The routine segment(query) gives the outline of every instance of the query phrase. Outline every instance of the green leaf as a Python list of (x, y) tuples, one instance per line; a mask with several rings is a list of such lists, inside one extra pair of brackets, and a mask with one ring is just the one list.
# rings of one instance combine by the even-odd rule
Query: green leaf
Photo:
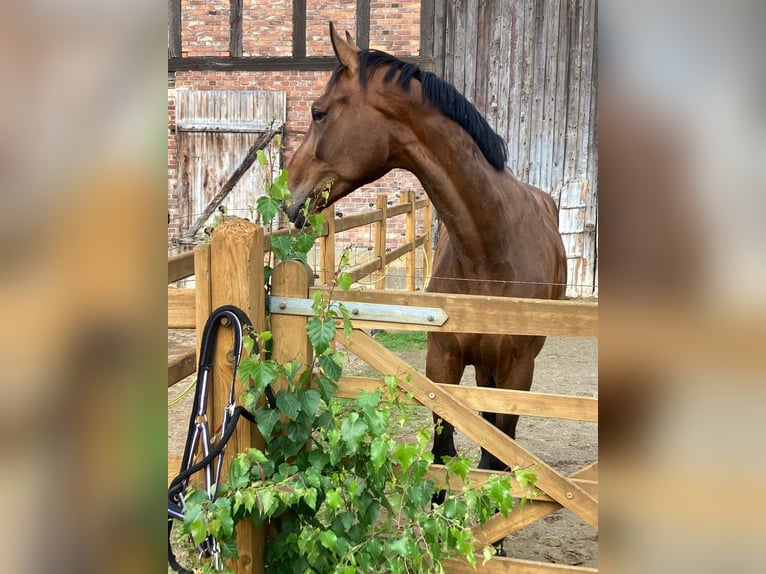
[(307, 322), (307, 332), (309, 339), (317, 354), (323, 354), (328, 348), (335, 335), (335, 324), (332, 319), (322, 320), (316, 317), (314, 317)]
[(333, 489), (334, 490), (329, 490), (326, 494), (325, 503), (327, 507), (331, 510), (337, 510), (342, 504), (342, 499), (338, 491)]
[(465, 481), (472, 465), (470, 461), (462, 457), (447, 457), (443, 457), (446, 467), (449, 472), (460, 476), (463, 481)]
[(319, 536), (320, 543), (329, 550), (335, 549), (337, 541), (337, 537), (335, 533), (331, 530), (326, 530), (321, 532)]
[[(342, 367), (337, 364), (332, 355), (321, 355), (318, 360), (319, 365), (328, 378), (335, 382), (339, 380), (342, 373)], [(333, 328), (333, 336), (334, 334), (334, 326)]]
[(363, 409), (369, 407), (373, 408), (377, 407), (380, 403), (382, 395), (380, 391), (368, 392), (370, 391), (361, 390), (356, 400), (358, 406)]
[(271, 516), (278, 506), (279, 502), (277, 497), (270, 489), (262, 489), (257, 494), (259, 509), (264, 516)]
[(313, 417), (316, 413), (322, 402), (321, 394), (316, 389), (310, 389), (308, 390), (299, 392), (299, 398), (301, 407), (304, 412)]
[(417, 455), (418, 451), (417, 445), (409, 443), (399, 444), (395, 447), (393, 454), (394, 459), (400, 463), (402, 471), (406, 471), (409, 466), (410, 466)]
[(374, 438), (370, 444), (370, 454), (371, 456), (370, 461), (375, 469), (379, 469), (388, 459), (388, 454), (391, 447), (395, 442), (386, 435), (382, 435)]
[(311, 233), (301, 232), (295, 236), (294, 247), (296, 251), (304, 253), (308, 253), (314, 246), (316, 240), (316, 236)]
[(268, 440), (271, 436), (274, 426), (280, 421), (280, 414), (278, 410), (262, 407), (256, 411), (255, 416), (257, 426), (263, 437)]
[(344, 442), (351, 453), (352, 454), (356, 452), (359, 446), (361, 440), (368, 428), (367, 424), (363, 421), (358, 419), (358, 414), (354, 412), (349, 415), (349, 417), (344, 420), (341, 426), (341, 434)]
[(353, 282), (351, 273), (347, 272), (340, 272), (337, 278), (337, 284), (340, 289), (345, 292), (349, 291)]
[(265, 153), (263, 149), (259, 149), (256, 153), (256, 157), (259, 164), (262, 167), (266, 166), (267, 162), (267, 158)]
[(301, 408), (298, 398), (293, 394), (285, 390), (281, 390), (277, 393), (276, 400), (277, 407), (282, 414), (286, 415), (289, 419), (294, 420), (296, 419)]
[(245, 453), (238, 453), (234, 459), (232, 460), (227, 478), (233, 489), (241, 489), (248, 485), (249, 481), (249, 477), (250, 465)]
[(260, 196), (256, 202), (256, 208), (258, 212), (262, 217), (264, 222), (268, 224), (278, 215), (281, 209), (281, 201), (267, 196)]
[(290, 237), (286, 236), (275, 236), (271, 235), (271, 249), (280, 260), (286, 260), (291, 259), (292, 252), (292, 242)]

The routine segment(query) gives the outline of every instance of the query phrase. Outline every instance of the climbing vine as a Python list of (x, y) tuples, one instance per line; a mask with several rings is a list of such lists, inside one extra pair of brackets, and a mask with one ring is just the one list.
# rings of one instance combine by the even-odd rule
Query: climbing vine
[[(223, 558), (237, 558), (235, 524), (244, 520), (274, 525), (275, 536), (268, 541), (265, 556), (268, 572), (291, 574), (412, 573), (443, 572), (442, 560), (460, 555), (476, 566), (474, 525), (486, 522), (497, 510), (507, 516), (514, 506), (510, 476), (493, 476), (480, 488), (470, 487), (467, 480), (471, 463), (463, 457), (452, 457), (445, 463), (449, 487), (443, 505), (431, 504), (438, 487), (427, 474), (432, 461), (430, 419), (414, 431), (414, 440), (402, 441), (396, 439), (396, 429), (412, 424), (410, 410), (400, 402), (396, 377), (386, 376), (379, 389), (372, 392), (362, 391), (354, 401), (335, 398), (345, 356), (333, 348), (337, 320), (350, 332), (349, 314), (342, 304), (332, 303), (332, 289), (329, 294), (318, 293), (313, 300), (313, 314), (305, 328), (315, 356), (311, 366), (296, 359), (281, 364), (271, 359), (268, 352), (252, 354), (240, 363), (238, 374), (245, 387), (240, 401), (254, 416), (265, 443), (264, 449), (251, 448), (236, 455), (222, 484), (217, 485), (215, 501), (211, 501), (204, 490), (191, 491), (185, 498), (183, 530), (199, 545), (209, 532), (218, 540)], [(271, 247), (279, 260), (298, 259), (303, 261), (323, 227), (322, 214), (308, 214), (308, 205), (303, 208), (308, 226), (298, 233), (272, 238)], [(265, 224), (279, 215), (282, 203), (290, 199), (283, 170), (256, 207)], [(348, 264), (345, 256), (335, 274), (333, 289), (349, 290), (352, 277), (342, 269)], [(536, 476), (528, 469), (515, 469), (515, 480), (523, 487), (534, 487)], [(281, 378), (274, 409), (261, 400), (267, 388)], [(257, 334), (261, 349), (268, 349), (271, 332)], [(491, 545), (483, 549), (484, 561), (494, 553)], [(213, 572), (213, 565), (208, 562), (201, 565), (202, 572)], [(248, 339), (249, 353), (254, 345), (254, 339)]]

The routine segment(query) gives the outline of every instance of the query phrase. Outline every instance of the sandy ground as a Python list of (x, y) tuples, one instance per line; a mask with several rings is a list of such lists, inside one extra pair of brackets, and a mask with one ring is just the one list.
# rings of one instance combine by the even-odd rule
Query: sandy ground
[[(563, 508), (506, 538), (505, 548), (509, 557), (591, 567), (598, 567), (598, 537), (594, 529)], [(517, 430), (517, 441), (559, 472), (568, 474), (598, 459), (598, 432), (596, 424), (534, 417), (521, 417)], [(532, 390), (537, 391), (591, 397), (597, 397), (597, 339), (550, 337), (538, 358)], [(170, 453), (180, 453), (183, 449), (193, 394), (189, 393), (180, 403), (169, 409), (168, 448)], [(194, 338), (193, 331), (169, 331), (169, 354), (180, 346), (193, 344)], [(458, 433), (456, 444), (461, 452), (478, 460), (478, 447), (466, 437)], [(398, 354), (423, 372), (425, 368), (425, 351), (403, 351)], [(369, 369), (357, 359), (351, 358), (344, 372), (350, 374), (371, 374)], [(168, 389), (168, 400), (177, 396), (193, 379), (189, 378)], [(473, 370), (470, 366), (466, 371), (462, 384), (475, 385)], [(430, 420), (430, 414), (424, 410), (423, 416)]]

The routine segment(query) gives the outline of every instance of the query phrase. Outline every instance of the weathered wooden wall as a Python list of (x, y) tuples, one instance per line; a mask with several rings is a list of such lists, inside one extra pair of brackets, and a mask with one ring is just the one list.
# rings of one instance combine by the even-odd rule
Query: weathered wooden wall
[(560, 211), (560, 229), (568, 252), (569, 296), (586, 296), (598, 294), (597, 234), (597, 0), (423, 0), (421, 23), (421, 57), (433, 58), (433, 71), (454, 85), (471, 100), (508, 144), (509, 166), (519, 178), (543, 189), (556, 200)]

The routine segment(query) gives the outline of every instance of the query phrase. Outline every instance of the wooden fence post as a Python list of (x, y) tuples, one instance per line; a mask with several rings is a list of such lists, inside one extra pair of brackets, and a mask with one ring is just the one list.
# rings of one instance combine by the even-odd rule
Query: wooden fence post
[[(265, 314), (263, 229), (245, 220), (231, 217), (225, 220), (211, 235), (209, 276), (211, 309), (228, 304), (241, 308), (252, 321), (256, 332), (265, 331)], [(212, 395), (209, 404), (208, 416), (211, 429), (218, 429), (221, 424), (223, 409), (228, 402), (232, 377), (233, 359), (230, 352), (233, 344), (233, 335), (230, 329), (221, 329), (218, 334), (213, 375)], [(228, 561), (228, 566), (238, 574), (261, 574), (265, 572), (264, 554), (266, 529), (262, 527), (256, 529), (251, 521), (243, 521), (237, 525), (237, 540), (239, 559)], [(252, 447), (263, 448), (265, 442), (255, 426), (242, 419), (226, 449), (221, 480), (223, 480), (232, 460), (237, 453)], [(202, 329), (206, 320), (207, 316), (198, 323), (198, 333)]]
[(375, 272), (374, 285), (376, 289), (385, 289), (386, 265), (387, 229), (387, 195), (383, 194), (378, 194), (376, 198), (376, 209), (381, 211), (382, 217), (380, 222), (376, 222), (375, 233), (374, 255), (378, 260), (380, 265), (379, 270)]
[(406, 214), (405, 243), (409, 246), (409, 250), (406, 255), (405, 288), (408, 291), (414, 291), (416, 282), (415, 280), (416, 268), (416, 247), (415, 243), (416, 231), (416, 216), (415, 195), (413, 191), (409, 190), (401, 193), (401, 204), (410, 204), (410, 212)]
[(334, 278), (335, 265), (335, 223), (334, 219), (335, 215), (335, 208), (331, 206), (323, 211), (328, 232), (320, 238), (320, 250), (321, 258), (319, 275), (321, 284), (329, 286)]
[[(313, 350), (310, 344), (306, 330), (307, 317), (295, 315), (273, 314), (271, 318), (271, 326), (273, 346), (272, 351), (272, 358), (279, 363), (295, 360), (299, 361), (308, 368), (312, 368), (313, 360)], [(274, 270), (272, 276), (272, 295), (280, 297), (291, 297), (305, 299), (309, 297), (309, 287), (313, 285), (313, 273), (309, 267), (301, 262), (294, 260), (280, 262)], [(274, 387), (275, 392), (284, 387), (284, 381), (278, 381)]]
[(424, 250), (423, 255), (423, 290), (425, 291), (432, 271), (433, 257), (435, 246), (433, 245), (434, 235), (433, 228), (434, 224), (433, 215), (433, 206), (429, 198), (424, 209), (423, 221), (424, 225), (423, 233), (427, 236), (423, 246)]

